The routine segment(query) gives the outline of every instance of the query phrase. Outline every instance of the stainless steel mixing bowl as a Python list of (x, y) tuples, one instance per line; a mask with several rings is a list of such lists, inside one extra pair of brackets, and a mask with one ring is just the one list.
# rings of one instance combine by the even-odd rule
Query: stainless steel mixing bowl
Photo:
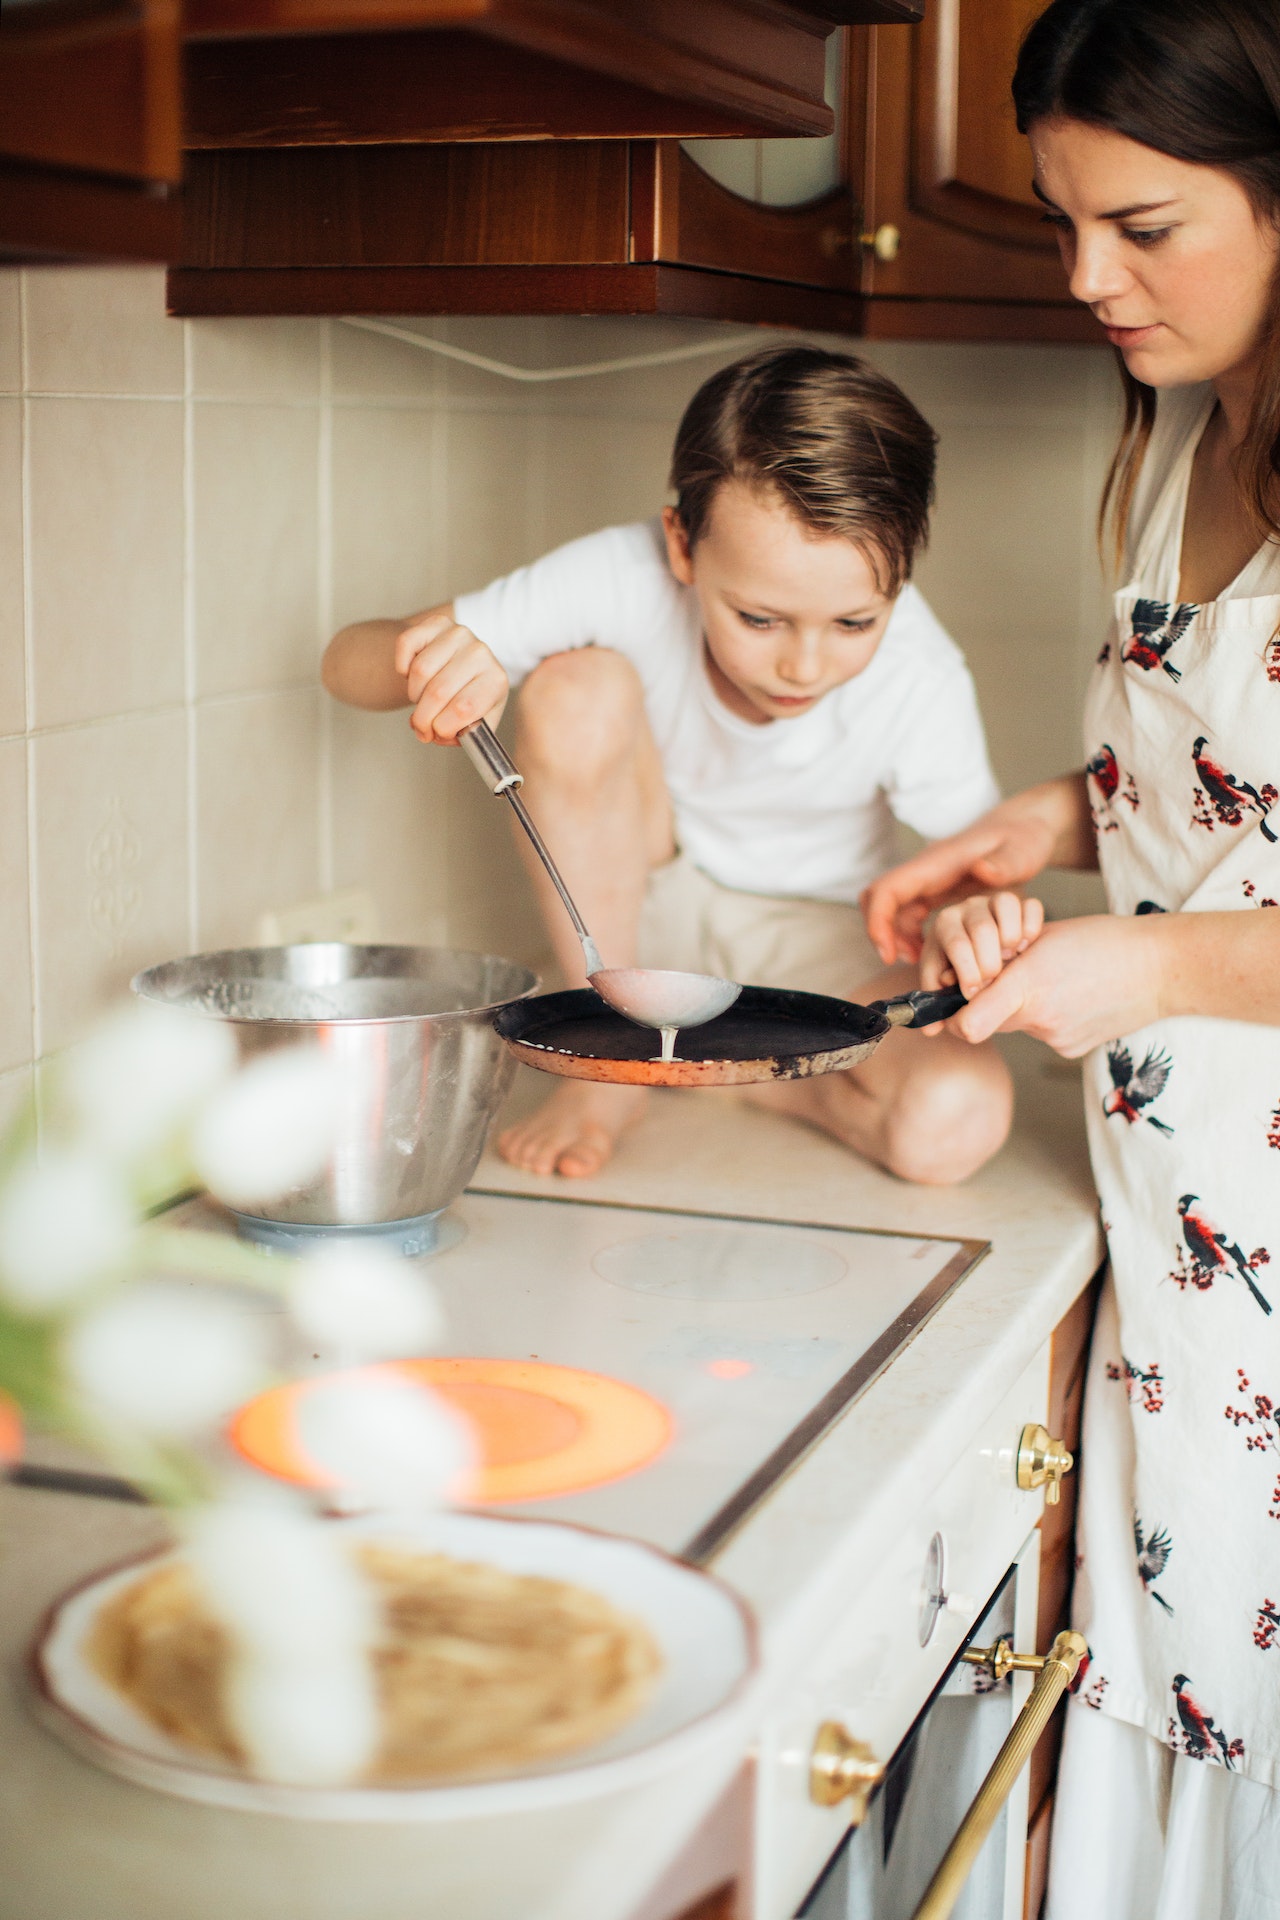
[(440, 1241), (439, 1215), (466, 1185), (482, 1153), (489, 1126), (511, 1083), (516, 1061), (492, 1026), (495, 1010), (537, 990), (537, 975), (509, 959), (449, 949), (312, 943), (206, 953), (162, 964), (139, 974), (131, 985), (142, 998), (190, 1008), (233, 1025), (243, 1056), (309, 1042), (332, 1052), (349, 1073), (352, 1091), (334, 1150), (321, 1177), (265, 1206), (238, 1214), (243, 1229), (257, 1239), (284, 1246), (325, 1234), (380, 1231), (405, 1253), (429, 1252)]

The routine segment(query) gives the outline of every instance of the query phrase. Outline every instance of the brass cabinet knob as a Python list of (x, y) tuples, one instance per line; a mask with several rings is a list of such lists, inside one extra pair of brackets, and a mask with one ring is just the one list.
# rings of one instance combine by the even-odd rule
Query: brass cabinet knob
[(884, 1775), (885, 1766), (865, 1743), (851, 1736), (843, 1725), (835, 1721), (825, 1721), (819, 1728), (811, 1755), (809, 1790), (811, 1799), (820, 1806), (833, 1807), (848, 1798), (850, 1826), (859, 1826), (865, 1817), (869, 1797)]
[(876, 259), (889, 264), (897, 258), (901, 243), (901, 235), (899, 229), (891, 223), (882, 223), (874, 231), (864, 232), (859, 235), (860, 246), (874, 253)]
[(1017, 1456), (1017, 1486), (1023, 1490), (1034, 1490), (1044, 1485), (1046, 1505), (1057, 1505), (1060, 1498), (1060, 1483), (1063, 1476), (1072, 1470), (1074, 1457), (1061, 1441), (1052, 1437), (1045, 1427), (1037, 1423), (1025, 1425), (1020, 1437)]

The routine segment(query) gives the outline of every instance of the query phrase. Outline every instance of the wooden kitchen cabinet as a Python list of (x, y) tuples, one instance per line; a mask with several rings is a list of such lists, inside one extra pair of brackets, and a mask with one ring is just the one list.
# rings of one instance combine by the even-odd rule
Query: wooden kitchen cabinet
[[(1007, 88), (1021, 34), (1042, 0), (933, 0), (919, 24), (855, 25), (829, 43), (823, 85), (815, 66), (831, 21), (888, 17), (895, 0), (831, 1), (774, 75), (772, 104), (762, 98), (763, 40), (743, 44), (717, 85), (673, 105), (674, 82), (661, 61), (647, 76), (616, 61), (586, 88), (549, 39), (518, 56), (495, 42), (477, 67), (472, 36), (392, 34), (254, 44), (213, 38), (189, 48), (189, 200), (182, 261), (169, 286), (176, 313), (654, 313), (810, 327), (885, 338), (1098, 340), (1097, 323), (1069, 296), (1054, 241), (1032, 201), (1027, 145), (1015, 127)], [(251, 0), (192, 0), (195, 23), (241, 18)], [(704, 50), (725, 22), (713, 7), (696, 10)], [(780, 154), (791, 161), (800, 191), (778, 186)], [(802, 144), (824, 154), (823, 166), (803, 165)], [(748, 100), (742, 76), (754, 60), (756, 90)], [(635, 32), (648, 31), (649, 9), (635, 9)]]
[(1009, 84), (1022, 34), (1043, 7), (1043, 0), (934, 0), (920, 28), (878, 27), (867, 32), (863, 166), (860, 195), (866, 229), (896, 228), (900, 243), (892, 259), (865, 250), (861, 289), (866, 298), (865, 331), (891, 338), (1026, 339), (1102, 342), (1102, 332), (1087, 310), (1070, 297), (1052, 230), (1045, 225), (1031, 191), (1031, 156), (1015, 120)]
[(8, 0), (0, 20), (0, 261), (101, 258), (172, 260), (181, 239), (176, 191), (181, 172), (179, 0)]

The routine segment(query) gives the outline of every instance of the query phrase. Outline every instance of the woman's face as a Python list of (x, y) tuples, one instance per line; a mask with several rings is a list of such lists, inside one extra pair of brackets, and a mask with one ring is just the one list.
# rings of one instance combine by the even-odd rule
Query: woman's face
[(1226, 171), (1181, 161), (1109, 130), (1066, 118), (1035, 122), (1030, 131), (1037, 191), (1058, 236), (1073, 295), (1092, 309), (1136, 380), (1157, 388), (1250, 374), (1262, 333), (1280, 249), (1280, 236), (1270, 222), (1259, 222), (1243, 187)]

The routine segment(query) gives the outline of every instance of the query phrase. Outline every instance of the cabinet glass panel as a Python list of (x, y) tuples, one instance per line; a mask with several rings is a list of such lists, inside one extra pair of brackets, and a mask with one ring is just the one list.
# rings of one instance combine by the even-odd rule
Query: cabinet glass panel
[(682, 142), (683, 148), (702, 170), (728, 190), (758, 204), (782, 207), (801, 205), (822, 197), (842, 183), (843, 79), (844, 34), (838, 30), (827, 37), (825, 97), (837, 117), (833, 132), (827, 136), (749, 140), (693, 139)]

